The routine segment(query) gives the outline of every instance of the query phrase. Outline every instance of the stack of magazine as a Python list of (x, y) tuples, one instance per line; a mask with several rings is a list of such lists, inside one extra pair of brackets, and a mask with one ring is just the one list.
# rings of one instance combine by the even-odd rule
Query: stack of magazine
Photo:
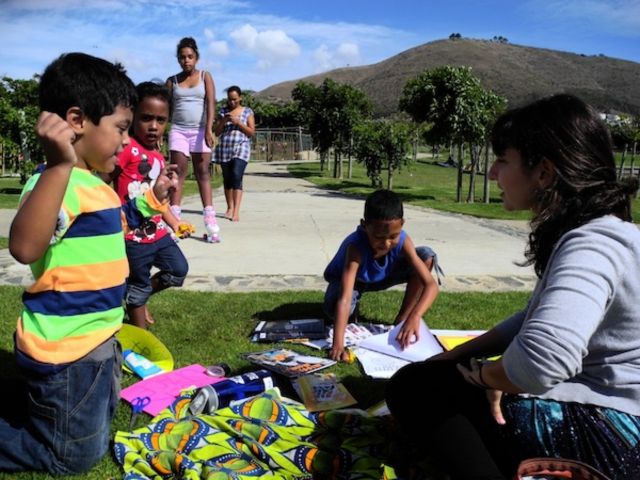
[(274, 349), (260, 352), (245, 353), (243, 357), (249, 361), (262, 367), (266, 368), (290, 378), (293, 378), (312, 373), (335, 364), (336, 362), (330, 359), (314, 356), (306, 355), (287, 349)]
[(309, 318), (305, 319), (299, 319), (260, 321), (251, 334), (251, 340), (254, 342), (275, 342), (289, 340), (309, 340), (322, 339), (326, 338), (325, 326), (323, 320), (318, 318)]

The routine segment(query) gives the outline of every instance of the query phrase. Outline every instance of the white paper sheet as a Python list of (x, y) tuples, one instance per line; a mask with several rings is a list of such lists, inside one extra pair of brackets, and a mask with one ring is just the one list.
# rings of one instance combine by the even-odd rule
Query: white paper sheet
[(373, 378), (378, 378), (389, 379), (398, 370), (411, 362), (363, 348), (355, 348), (354, 352), (365, 373)]
[(443, 349), (434, 336), (422, 320), (419, 327), (419, 339), (403, 350), (396, 339), (398, 333), (404, 322), (397, 325), (387, 333), (372, 336), (365, 339), (360, 342), (359, 347), (381, 353), (412, 362), (424, 360), (443, 351)]

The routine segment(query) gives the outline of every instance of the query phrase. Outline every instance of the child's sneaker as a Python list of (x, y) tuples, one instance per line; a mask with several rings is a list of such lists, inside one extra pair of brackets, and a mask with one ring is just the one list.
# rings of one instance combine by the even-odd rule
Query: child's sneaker
[(220, 242), (220, 238), (219, 234), (220, 228), (217, 222), (215, 211), (212, 206), (207, 206), (203, 212), (205, 228), (207, 229), (206, 240), (211, 243), (216, 243)]
[(181, 219), (181, 207), (178, 205), (172, 205), (169, 207), (172, 213), (176, 218), (179, 222)]

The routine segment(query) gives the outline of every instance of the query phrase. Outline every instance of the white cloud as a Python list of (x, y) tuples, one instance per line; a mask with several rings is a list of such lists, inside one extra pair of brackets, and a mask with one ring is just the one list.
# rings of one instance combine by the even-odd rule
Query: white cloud
[(208, 41), (209, 39), (210, 41), (214, 39), (214, 35), (211, 29), (207, 28), (204, 29), (204, 34)]
[(357, 63), (360, 58), (360, 53), (358, 45), (354, 43), (343, 43), (338, 46), (336, 53), (337, 60), (342, 60), (346, 64), (350, 64)]
[(314, 51), (312, 56), (314, 63), (316, 72), (322, 71), (326, 71), (332, 67), (332, 55), (326, 45), (323, 44)]
[(216, 56), (220, 57), (224, 57), (229, 56), (230, 52), (228, 44), (226, 41), (213, 41), (209, 43), (208, 50)]
[(229, 34), (239, 48), (248, 52), (256, 56), (258, 68), (263, 69), (268, 69), (274, 66), (286, 64), (296, 57), (300, 55), (301, 49), (297, 42), (286, 34), (283, 30), (267, 30), (259, 31), (250, 24), (246, 24)]
[(312, 56), (315, 73), (358, 63), (360, 59), (360, 52), (358, 44), (350, 42), (340, 44), (334, 51), (331, 51), (327, 45), (323, 44), (314, 50)]

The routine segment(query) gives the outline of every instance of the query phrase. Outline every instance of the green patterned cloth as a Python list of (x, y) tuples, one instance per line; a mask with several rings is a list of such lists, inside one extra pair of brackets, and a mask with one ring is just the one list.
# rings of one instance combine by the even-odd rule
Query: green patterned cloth
[(186, 392), (170, 407), (162, 411), (148, 426), (132, 432), (117, 432), (115, 439), (115, 454), (125, 471), (124, 480), (177, 478), (184, 479), (318, 479), (327, 478), (370, 479), (425, 478), (419, 469), (408, 467), (406, 459), (409, 455), (406, 448), (391, 440), (393, 429), (388, 417), (369, 417), (364, 411), (354, 409), (314, 413), (308, 412), (302, 404), (280, 396), (276, 389), (208, 415), (203, 414), (192, 416), (187, 409), (194, 391)]

